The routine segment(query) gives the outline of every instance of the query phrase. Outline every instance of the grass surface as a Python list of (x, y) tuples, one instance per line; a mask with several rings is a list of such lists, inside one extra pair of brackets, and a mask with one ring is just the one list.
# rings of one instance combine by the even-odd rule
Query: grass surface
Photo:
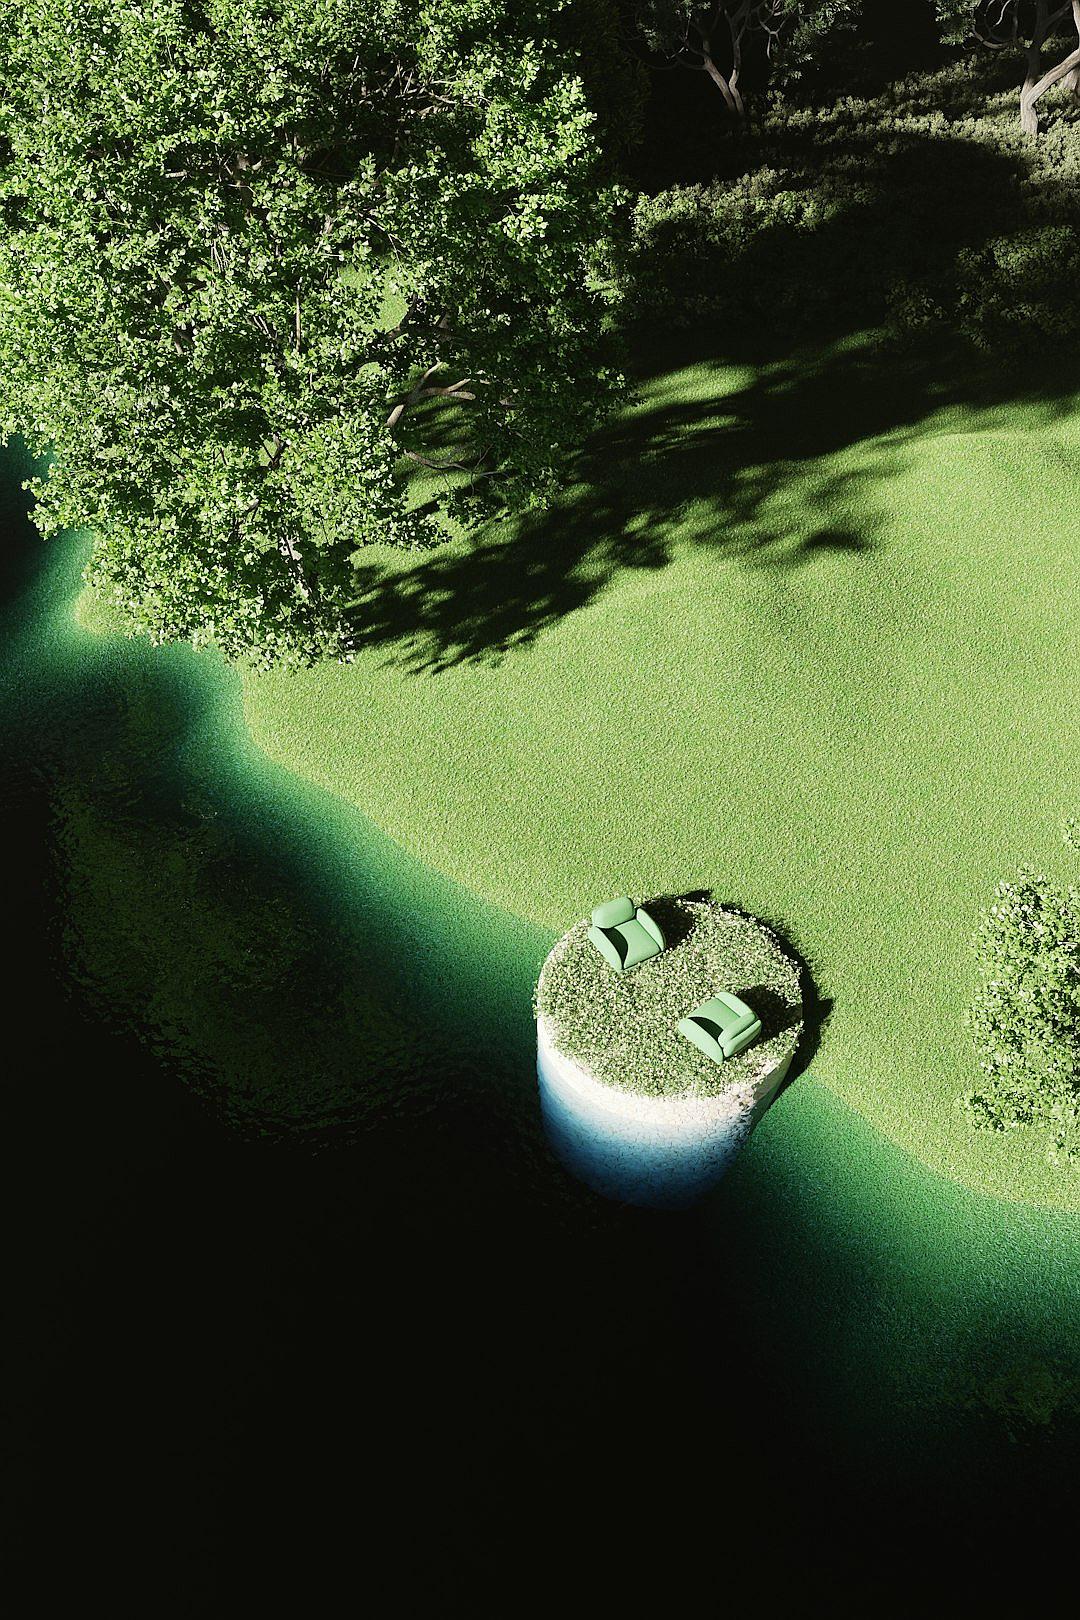
[[(544, 1017), (561, 1052), (585, 1066), (598, 1079), (623, 1090), (653, 1095), (710, 1096), (760, 1079), (766, 1066), (774, 1067), (794, 1052), (801, 1028), (801, 996), (798, 966), (787, 956), (772, 931), (757, 922), (709, 902), (684, 899), (671, 902), (665, 912), (653, 907), (669, 948), (626, 973), (615, 973), (587, 939), (588, 921), (578, 923), (557, 944), (546, 961), (537, 987), (536, 1008)], [(762, 1021), (762, 1036), (747, 1050), (719, 1066), (677, 1032), (678, 1021), (721, 989), (734, 991), (750, 1005)]]
[[(368, 1288), (368, 1251), (384, 1250), (413, 1287), (431, 1250), (446, 1272), (445, 1312), (498, 1305), (465, 1342), (479, 1364), (478, 1422), (504, 1422), (490, 1383), (507, 1364), (514, 1370), (510, 1403), (546, 1432), (552, 1411), (595, 1423), (598, 1398), (611, 1386), (613, 1342), (677, 1358), (682, 1404), (694, 1412), (693, 1453), (730, 1449), (729, 1406), (715, 1397), (726, 1344), (758, 1371), (747, 1399), (754, 1423), (778, 1413), (810, 1430), (864, 1488), (876, 1524), (889, 1486), (902, 1480), (914, 1500), (976, 1505), (1001, 1493), (1022, 1512), (1048, 1495), (1068, 1501), (1080, 1427), (1080, 1225), (1075, 1216), (982, 1197), (925, 1170), (817, 1079), (819, 1060), (773, 1104), (710, 1205), (665, 1237), (667, 1261), (650, 1268), (648, 1242), (659, 1219), (597, 1200), (560, 1173), (539, 1143), (529, 995), (554, 933), (526, 927), (413, 861), (340, 800), (313, 789), (251, 747), (241, 721), (239, 680), (216, 659), (79, 631), (71, 616), (81, 557), (77, 545), (29, 541), (46, 572), (3, 627), (1, 709), (34, 782), (48, 783), (58, 837), (57, 876), (69, 958), (109, 1017), (173, 1053), (239, 1124), (302, 1136), (337, 1121), (387, 1147), (390, 1121), (414, 1110), (437, 1123), (441, 1178), (403, 1159), (400, 1192), (418, 1236), (414, 1256), (399, 1252), (394, 1221), (376, 1225), (347, 1257), (347, 1287)], [(628, 1276), (618, 1317), (596, 1311), (619, 1240)], [(670, 1434), (670, 1380), (658, 1379), (647, 1424)], [(662, 1274), (691, 1257), (692, 1289), (671, 1295)], [(507, 1292), (521, 1276), (529, 1303), (507, 1327)], [(537, 1255), (562, 1232), (556, 1272), (538, 1271)], [(555, 1391), (550, 1409), (527, 1405), (540, 1386)], [(475, 1094), (462, 1129), (455, 1109), (462, 1093)], [(461, 1223), (475, 1206), (491, 1229)], [(151, 1134), (137, 1156), (162, 1151)], [(350, 1184), (366, 1161), (346, 1160)], [(136, 1111), (132, 1142), (149, 1127)]]
[(683, 364), (669, 354), (652, 360), (638, 400), (595, 443), (581, 481), (554, 512), (418, 559), (373, 553), (365, 574), (367, 641), (352, 665), (247, 679), (243, 700), (251, 733), (272, 758), (360, 808), (415, 856), (519, 916), (561, 933), (606, 893), (675, 894), (701, 888), (779, 924), (809, 962), (833, 1011), (814, 1062), (814, 1077), (926, 1164), (973, 1187), (1007, 1197), (1080, 1208), (1080, 1176), (1048, 1165), (1039, 1136), (974, 1134), (956, 1104), (975, 1074), (962, 1017), (973, 981), (969, 939), (997, 878), (1028, 857), (1054, 874), (1062, 864), (1058, 821), (1075, 808), (1078, 414), (1065, 384), (881, 361), (858, 337), (784, 358)]

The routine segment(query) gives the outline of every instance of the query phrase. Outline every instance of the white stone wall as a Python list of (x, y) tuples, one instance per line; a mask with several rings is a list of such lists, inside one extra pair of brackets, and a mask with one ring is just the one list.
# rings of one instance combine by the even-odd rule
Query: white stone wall
[(558, 1049), (543, 1018), (538, 1019), (538, 1073), (543, 1120), (554, 1151), (568, 1169), (600, 1193), (623, 1202), (659, 1207), (680, 1207), (694, 1202), (723, 1176), (787, 1072), (791, 1059), (771, 1063), (716, 1095), (704, 1097), (656, 1097), (627, 1092), (600, 1081)]

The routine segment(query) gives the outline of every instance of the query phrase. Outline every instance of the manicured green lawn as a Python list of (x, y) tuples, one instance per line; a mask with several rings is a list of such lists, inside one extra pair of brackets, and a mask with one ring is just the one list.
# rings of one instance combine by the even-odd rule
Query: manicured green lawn
[[(85, 548), (72, 540), (28, 548), (42, 577), (0, 635), (4, 718), (49, 793), (66, 968), (104, 1016), (156, 1050), (241, 1131), (291, 1140), (384, 1130), (391, 1116), (439, 1113), (445, 1178), (478, 1188), (487, 1208), (510, 1209), (515, 1234), (527, 1208), (535, 1242), (560, 1232), (624, 1231), (628, 1254), (640, 1254), (642, 1216), (594, 1201), (554, 1167), (539, 1135), (529, 995), (554, 933), (525, 925), (411, 861), (356, 811), (268, 762), (241, 726), (239, 679), (214, 658), (81, 631), (70, 612)], [(819, 1080), (817, 1061), (779, 1097), (711, 1202), (672, 1238), (672, 1254), (700, 1234), (693, 1293), (700, 1291), (700, 1344), (729, 1316), (753, 1324), (757, 1388), (781, 1388), (846, 1466), (863, 1469), (871, 1502), (883, 1467), (919, 1500), (989, 1496), (1019, 1474), (1067, 1497), (1080, 1409), (1080, 1226), (1075, 1215), (984, 1197), (924, 1170)], [(458, 1203), (412, 1148), (402, 1166), (425, 1222), (444, 1226)], [(584, 1318), (566, 1330), (600, 1367), (611, 1341), (610, 1317)], [(702, 1412), (711, 1410), (716, 1365), (706, 1353), (685, 1372)], [(635, 1309), (635, 1324), (670, 1308), (665, 1290)], [(582, 1266), (596, 1264), (597, 1248), (559, 1240)], [(468, 1136), (455, 1135), (456, 1108), (467, 1098)], [(79, 617), (102, 619), (84, 595)]]
[(555, 513), (417, 558), (372, 553), (367, 581), (370, 640), (352, 665), (247, 679), (243, 698), (253, 736), (273, 758), (355, 804), (422, 860), (531, 921), (559, 932), (613, 892), (642, 897), (704, 888), (782, 926), (814, 967), (820, 994), (834, 1002), (812, 1075), (926, 1164), (977, 1189), (1069, 1207), (1080, 1206), (1080, 1175), (1048, 1166), (1040, 1139), (973, 1134), (955, 1103), (973, 1076), (963, 1017), (971, 980), (969, 936), (997, 878), (1028, 857), (1054, 871), (1066, 863), (1057, 824), (1077, 806), (1077, 507), (1080, 419), (1067, 392), (999, 368), (980, 373), (876, 361), (856, 338), (778, 361), (732, 364), (654, 357), (638, 402), (596, 442), (582, 480)]
[[(555, 1234), (559, 1285), (539, 1305), (558, 1320), (575, 1272), (624, 1253), (626, 1298), (635, 1299), (631, 1338), (657, 1313), (669, 1335), (671, 1293), (641, 1261), (645, 1216), (599, 1202), (556, 1169), (540, 1136), (529, 994), (554, 936), (493, 908), (411, 860), (351, 807), (271, 764), (245, 735), (237, 676), (216, 658), (85, 631), (71, 617), (85, 547), (71, 537), (44, 547), (17, 534), (35, 581), (3, 621), (2, 719), (50, 799), (65, 969), (102, 1015), (157, 1052), (224, 1117), (243, 1132), (291, 1141), (381, 1133), (427, 1231), (461, 1219), (461, 1201), (508, 1216), (520, 1272)], [(1080, 1409), (1080, 1226), (1075, 1215), (985, 1197), (924, 1170), (816, 1078), (816, 1061), (772, 1106), (729, 1175), (689, 1227), (668, 1228), (665, 1267), (693, 1254), (694, 1353), (680, 1375), (697, 1408), (711, 1413), (717, 1387), (709, 1340), (731, 1320), (755, 1347), (754, 1390), (781, 1389), (834, 1457), (861, 1471), (877, 1511), (882, 1470), (916, 1501), (992, 1498), (1004, 1477), (1068, 1497)], [(571, 1356), (603, 1366), (613, 1340), (610, 1314), (585, 1312), (564, 1324)], [(392, 1119), (437, 1119), (438, 1165), (394, 1146)], [(98, 606), (83, 595), (78, 614), (104, 628)]]

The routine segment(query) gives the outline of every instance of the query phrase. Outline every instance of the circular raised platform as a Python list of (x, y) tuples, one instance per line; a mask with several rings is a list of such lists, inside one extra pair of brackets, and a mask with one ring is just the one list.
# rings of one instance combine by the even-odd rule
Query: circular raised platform
[[(544, 964), (537, 989), (538, 1075), (544, 1124), (556, 1154), (575, 1175), (609, 1197), (637, 1204), (676, 1207), (693, 1202), (722, 1177), (787, 1074), (803, 1026), (800, 972), (772, 931), (755, 919), (709, 901), (680, 900), (649, 904), (670, 943), (667, 950), (623, 975), (613, 971), (588, 942), (583, 922), (558, 941)], [(677, 1033), (678, 1019), (721, 989), (736, 992), (762, 1019), (762, 1037), (744, 1053), (717, 1065)]]

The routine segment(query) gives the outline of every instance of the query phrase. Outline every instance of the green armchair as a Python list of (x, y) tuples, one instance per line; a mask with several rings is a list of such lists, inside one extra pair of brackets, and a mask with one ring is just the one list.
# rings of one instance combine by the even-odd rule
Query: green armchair
[(747, 1005), (731, 993), (721, 992), (678, 1022), (677, 1030), (716, 1063), (720, 1063), (739, 1054), (750, 1046), (761, 1034), (761, 1021)]
[(661, 928), (643, 907), (635, 907), (628, 897), (620, 897), (593, 909), (587, 938), (614, 970), (621, 973), (663, 951), (666, 942)]

